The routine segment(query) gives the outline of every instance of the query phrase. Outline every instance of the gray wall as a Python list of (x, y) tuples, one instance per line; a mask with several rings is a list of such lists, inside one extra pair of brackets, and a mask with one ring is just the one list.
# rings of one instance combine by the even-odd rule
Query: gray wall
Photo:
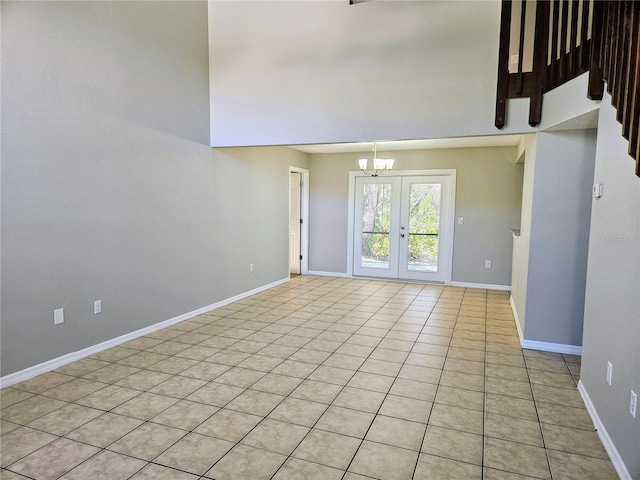
[[(457, 168), (456, 217), (464, 216), (464, 225), (455, 225), (452, 281), (502, 285), (511, 285), (511, 258), (512, 242), (510, 229), (520, 225), (520, 203), (522, 195), (523, 165), (515, 163), (516, 147), (496, 147), (492, 148), (477, 148), (384, 152), (384, 155), (395, 159), (394, 171)], [(310, 270), (345, 273), (347, 269), (348, 190), (349, 171), (357, 170), (357, 160), (361, 155), (357, 153), (311, 154), (309, 158), (310, 170)], [(492, 269), (486, 269), (483, 262), (488, 259), (492, 260)]]
[(508, 123), (501, 131), (494, 128), (495, 92), (500, 26), (500, 2), (492, 0), (456, 1), (377, 1), (350, 5), (347, 0), (283, 1), (272, 0), (267, 2), (210, 1), (211, 115), (211, 138), (213, 146), (327, 143), (389, 139), (394, 140), (530, 132), (534, 130), (526, 124), (528, 101), (510, 102)]
[[(594, 182), (603, 184), (603, 197), (593, 200), (587, 277), (581, 381), (633, 479), (640, 478), (640, 407), (635, 419), (629, 414), (630, 390), (640, 393), (640, 179), (633, 174), (634, 162), (627, 152), (627, 142), (620, 134), (620, 125), (615, 118), (616, 113), (606, 93), (600, 110)], [(606, 382), (606, 361), (613, 363), (613, 381), (610, 387)]]
[(596, 130), (577, 130), (556, 132), (541, 132), (537, 134), (529, 251), (526, 310), (524, 337), (529, 340), (581, 346), (582, 340), (584, 302), (591, 207), (591, 193), (595, 158)]
[[(214, 151), (209, 147), (207, 6), (206, 2), (2, 2), (2, 125), (1, 234), (2, 376), (196, 309), (288, 276), (288, 165), (307, 166), (306, 155), (282, 147)], [(53, 326), (53, 309), (65, 307), (65, 324)], [(93, 300), (103, 300), (103, 314), (93, 315)], [(249, 274), (248, 263), (254, 263), (255, 271)]]

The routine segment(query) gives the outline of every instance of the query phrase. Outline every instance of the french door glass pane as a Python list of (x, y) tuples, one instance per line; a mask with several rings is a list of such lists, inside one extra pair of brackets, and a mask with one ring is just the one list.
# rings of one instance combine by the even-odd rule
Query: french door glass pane
[(408, 270), (422, 272), (438, 272), (438, 246), (440, 222), (441, 200), (441, 193), (442, 183), (412, 183), (410, 187), (409, 221)]
[(363, 267), (389, 269), (389, 236), (391, 216), (391, 184), (365, 184), (362, 200), (362, 242), (361, 263)]

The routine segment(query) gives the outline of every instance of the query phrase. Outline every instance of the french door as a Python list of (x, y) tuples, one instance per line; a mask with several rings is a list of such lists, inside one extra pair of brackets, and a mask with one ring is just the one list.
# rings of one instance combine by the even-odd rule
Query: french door
[(449, 280), (452, 250), (452, 229), (454, 209), (452, 190), (452, 175), (411, 175), (410, 176), (356, 177), (355, 186), (354, 235), (354, 274), (364, 276), (418, 280), (444, 283)]

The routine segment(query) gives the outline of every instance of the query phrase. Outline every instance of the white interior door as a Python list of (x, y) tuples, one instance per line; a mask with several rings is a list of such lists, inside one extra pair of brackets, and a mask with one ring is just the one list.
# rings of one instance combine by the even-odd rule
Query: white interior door
[(454, 209), (452, 177), (447, 175), (413, 175), (390, 177), (356, 177), (354, 220), (354, 275), (407, 279), (444, 283), (449, 280), (452, 252), (452, 232)]
[(298, 172), (291, 172), (290, 177), (290, 240), (290, 274), (301, 274), (301, 261), (300, 257), (301, 253), (301, 190), (302, 174)]

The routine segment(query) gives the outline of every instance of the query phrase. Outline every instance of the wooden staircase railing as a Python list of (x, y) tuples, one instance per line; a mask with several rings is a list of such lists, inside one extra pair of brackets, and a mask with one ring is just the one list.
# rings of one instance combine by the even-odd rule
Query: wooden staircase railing
[[(541, 120), (543, 94), (569, 81), (589, 70), (588, 97), (595, 100), (603, 99), (605, 81), (613, 103), (617, 110), (617, 119), (622, 125), (622, 135), (629, 141), (629, 155), (636, 160), (636, 175), (640, 175), (640, 0), (502, 0), (502, 7), (495, 124), (497, 128), (503, 128), (506, 120), (506, 102), (508, 98), (530, 97), (529, 124), (535, 127)], [(523, 56), (528, 48), (533, 49), (531, 69), (523, 72)], [(514, 73), (509, 70), (511, 51), (517, 51), (517, 68)], [(533, 30), (534, 34), (532, 45), (526, 43), (526, 33)], [(511, 29), (512, 24), (519, 28), (514, 45)], [(532, 10), (526, 6), (535, 2), (535, 16), (530, 15)], [(512, 18), (515, 4), (519, 13), (520, 18)]]

